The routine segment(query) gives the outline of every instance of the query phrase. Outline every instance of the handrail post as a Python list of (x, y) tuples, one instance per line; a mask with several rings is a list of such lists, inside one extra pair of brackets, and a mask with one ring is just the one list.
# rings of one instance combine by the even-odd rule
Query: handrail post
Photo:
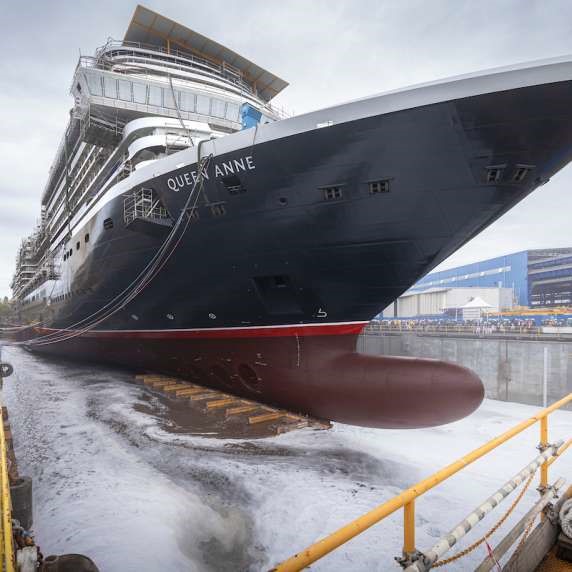
[[(546, 415), (540, 419), (540, 440), (539, 449), (542, 451), (546, 449), (549, 445), (548, 436), (548, 416)], [(540, 486), (543, 491), (548, 485), (548, 464), (546, 460), (541, 466), (540, 471)]]
[[(546, 415), (540, 419), (540, 439), (539, 450), (544, 451), (549, 446), (548, 435), (548, 415)], [(540, 484), (538, 489), (540, 494), (543, 495), (548, 488), (548, 473), (549, 465), (547, 460), (540, 466)], [(541, 515), (541, 520), (545, 520), (545, 514), (544, 511)]]
[(412, 554), (416, 551), (415, 544), (415, 500), (413, 499), (404, 505), (404, 535), (403, 552), (404, 558)]

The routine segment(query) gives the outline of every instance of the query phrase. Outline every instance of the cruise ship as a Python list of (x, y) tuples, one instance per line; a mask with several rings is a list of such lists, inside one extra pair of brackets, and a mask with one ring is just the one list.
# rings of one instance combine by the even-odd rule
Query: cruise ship
[(356, 351), (356, 338), (369, 320), (434, 267), (556, 173), (572, 159), (572, 58), (561, 58), (481, 72), (388, 92), (290, 118), (270, 104), (288, 83), (231, 50), (145, 7), (138, 5), (122, 41), (109, 41), (91, 57), (80, 56), (70, 89), (75, 102), (41, 197), (41, 219), (34, 233), (22, 242), (12, 286), (20, 322), (29, 326), (20, 336), (28, 349), (70, 358), (118, 364), (135, 370), (167, 373), (242, 396), (321, 418), (365, 426), (397, 428), (432, 426), (461, 418), (476, 409), (483, 399), (483, 384), (473, 372), (457, 365), (434, 360), (362, 355)]

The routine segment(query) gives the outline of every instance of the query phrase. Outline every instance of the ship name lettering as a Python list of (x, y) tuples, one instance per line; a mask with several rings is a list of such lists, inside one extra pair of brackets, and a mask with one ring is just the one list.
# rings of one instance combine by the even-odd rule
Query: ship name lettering
[[(223, 177), (232, 174), (236, 174), (242, 171), (254, 170), (256, 167), (252, 156), (245, 156), (240, 158), (214, 165), (214, 172), (215, 178)], [(177, 192), (183, 188), (190, 186), (198, 182), (198, 176), (197, 171), (188, 171), (181, 174), (176, 175), (167, 179), (167, 185), (172, 191)], [(206, 170), (202, 174), (207, 181), (210, 177)]]

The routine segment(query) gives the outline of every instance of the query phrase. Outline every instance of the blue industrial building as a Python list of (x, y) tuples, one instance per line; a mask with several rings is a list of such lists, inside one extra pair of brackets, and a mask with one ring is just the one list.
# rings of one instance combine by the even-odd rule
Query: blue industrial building
[(572, 248), (556, 248), (554, 249), (527, 250), (443, 271), (430, 273), (417, 282), (408, 292), (415, 293), (437, 288), (472, 287), (493, 287), (512, 288), (516, 306), (537, 307), (572, 305)]

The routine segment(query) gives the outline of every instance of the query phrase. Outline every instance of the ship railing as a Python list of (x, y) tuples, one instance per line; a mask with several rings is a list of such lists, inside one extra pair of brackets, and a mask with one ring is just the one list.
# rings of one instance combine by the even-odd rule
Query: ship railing
[[(78, 62), (76, 70), (81, 67), (113, 72), (131, 76), (136, 75), (138, 79), (149, 80), (156, 80), (158, 76), (168, 76), (170, 70), (175, 71), (187, 72), (191, 69), (187, 66), (174, 63), (170, 63), (168, 67), (171, 68), (158, 71), (152, 71), (147, 68), (145, 64), (153, 64), (157, 62), (152, 58), (145, 58), (138, 54), (137, 61), (132, 63), (131, 67), (126, 71), (115, 69), (118, 63), (110, 61), (99, 61), (92, 57), (86, 56), (82, 56)], [(238, 89), (243, 94), (253, 97), (257, 96), (256, 91), (253, 87), (246, 83), (208, 69), (208, 75), (212, 75), (216, 80), (221, 80)], [(264, 102), (260, 101), (260, 106), (264, 105)]]
[[(271, 572), (292, 572), (304, 569), (327, 555), (397, 511), (403, 508), (403, 538), (402, 557), (395, 558), (407, 572), (419, 572), (431, 569), (449, 548), (451, 548), (489, 512), (505, 498), (527, 479), (531, 480), (538, 468), (540, 469), (540, 485), (538, 489), (543, 500), (549, 492), (554, 492), (564, 484), (560, 478), (553, 486), (549, 485), (549, 466), (572, 445), (572, 439), (549, 443), (548, 416), (572, 402), (572, 392), (560, 400), (469, 453), (365, 514), (357, 518), (328, 536), (302, 550), (273, 568)], [(424, 554), (416, 549), (415, 504), (417, 499), (435, 487), (537, 423), (540, 429), (540, 442), (536, 448), (542, 453), (494, 495), (494, 502), (491, 497), (450, 533)], [(460, 534), (460, 529), (466, 529)]]
[[(241, 70), (224, 61), (219, 65), (202, 58), (176, 48), (167, 49), (160, 46), (134, 42), (126, 42), (111, 40), (97, 50), (94, 57), (81, 56), (78, 62), (78, 67), (94, 67), (108, 71), (113, 63), (113, 58), (119, 55), (137, 58), (137, 63), (148, 64), (156, 64), (158, 60), (169, 67), (182, 71), (187, 71), (191, 69), (206, 71), (236, 86), (250, 94), (256, 95), (256, 88), (244, 80)], [(157, 53), (169, 57), (169, 60), (148, 54), (139, 50), (144, 50)], [(175, 58), (188, 64), (176, 63)], [(148, 76), (157, 75), (147, 73)]]

